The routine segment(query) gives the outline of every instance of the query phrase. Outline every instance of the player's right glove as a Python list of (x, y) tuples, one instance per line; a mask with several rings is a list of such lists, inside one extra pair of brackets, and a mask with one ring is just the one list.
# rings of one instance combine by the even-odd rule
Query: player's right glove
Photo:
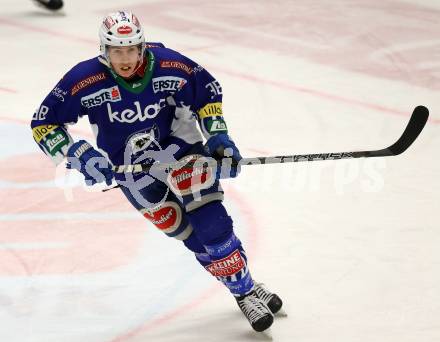
[(98, 151), (93, 148), (89, 143), (84, 140), (81, 140), (71, 145), (67, 152), (67, 160), (68, 162), (66, 166), (69, 169), (75, 169), (81, 172), (84, 176), (86, 185), (90, 186), (105, 181), (107, 185), (111, 185), (114, 175), (111, 166), (106, 158)]
[(210, 137), (206, 143), (205, 147), (208, 152), (213, 158), (217, 160), (221, 160), (226, 161), (222, 158), (228, 158), (229, 164), (225, 161), (222, 166), (217, 168), (217, 178), (232, 178), (237, 177), (240, 172), (240, 167), (239, 163), (242, 157), (238, 149), (233, 141), (228, 134), (224, 133), (220, 133)]

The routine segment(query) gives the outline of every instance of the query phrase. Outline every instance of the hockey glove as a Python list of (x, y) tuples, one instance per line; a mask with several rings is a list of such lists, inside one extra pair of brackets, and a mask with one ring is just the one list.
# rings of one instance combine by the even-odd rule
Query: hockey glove
[(240, 167), (239, 163), (242, 158), (238, 149), (228, 134), (224, 133), (220, 133), (210, 137), (206, 143), (205, 147), (208, 152), (214, 159), (218, 160), (222, 160), (222, 164), (217, 167), (217, 173), (216, 171), (217, 178), (232, 178), (237, 177), (240, 171)]
[(72, 145), (67, 152), (67, 158), (68, 162), (66, 166), (69, 169), (75, 169), (81, 172), (84, 176), (86, 185), (90, 186), (105, 181), (107, 185), (111, 185), (114, 175), (111, 166), (106, 158), (98, 151), (93, 148), (89, 143), (84, 140), (80, 140)]

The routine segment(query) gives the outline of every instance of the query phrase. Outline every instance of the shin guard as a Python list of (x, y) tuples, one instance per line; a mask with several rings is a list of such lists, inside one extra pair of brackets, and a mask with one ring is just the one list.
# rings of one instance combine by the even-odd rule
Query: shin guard
[(239, 239), (238, 239), (233, 232), (230, 237), (225, 241), (219, 244), (213, 245), (204, 245), (208, 255), (211, 257), (211, 263), (205, 267), (208, 271), (226, 286), (234, 296), (241, 296), (253, 291), (254, 284), (247, 265), (247, 258), (243, 248)]

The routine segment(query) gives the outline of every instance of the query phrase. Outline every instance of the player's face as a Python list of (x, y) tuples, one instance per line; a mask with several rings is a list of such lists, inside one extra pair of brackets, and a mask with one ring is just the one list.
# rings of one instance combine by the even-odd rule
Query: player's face
[(135, 71), (137, 66), (140, 61), (140, 48), (137, 46), (126, 46), (122, 47), (109, 47), (108, 53), (110, 62), (112, 67), (117, 74), (122, 77), (126, 78), (131, 76)]

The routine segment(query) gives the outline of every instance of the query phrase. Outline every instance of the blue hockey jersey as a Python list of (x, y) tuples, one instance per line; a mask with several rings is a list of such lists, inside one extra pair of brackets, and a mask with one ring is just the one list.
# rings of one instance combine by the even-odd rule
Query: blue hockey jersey
[(124, 152), (129, 148), (135, 154), (146, 147), (153, 139), (165, 149), (170, 143), (178, 144), (181, 155), (195, 143), (202, 141), (201, 131), (206, 138), (220, 132), (227, 132), (222, 111), (222, 90), (218, 81), (199, 65), (177, 52), (164, 47), (161, 43), (146, 43), (146, 57), (148, 62), (143, 78), (130, 83), (117, 75), (107, 64), (105, 59), (100, 56), (80, 63), (71, 69), (48, 95), (33, 116), (31, 124), (34, 138), (44, 152), (57, 164), (64, 158), (68, 148), (73, 142), (67, 130), (67, 125), (76, 123), (79, 117), (87, 116), (96, 138), (96, 145), (114, 166), (124, 164)]

